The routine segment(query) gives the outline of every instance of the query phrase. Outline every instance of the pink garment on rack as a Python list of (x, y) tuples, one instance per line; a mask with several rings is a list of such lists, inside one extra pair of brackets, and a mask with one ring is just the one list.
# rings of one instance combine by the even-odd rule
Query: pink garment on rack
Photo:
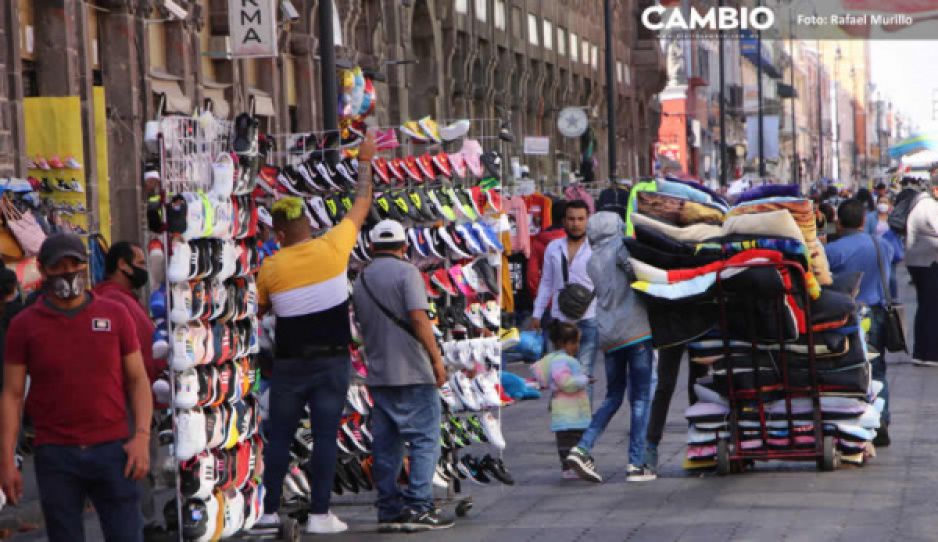
[(564, 195), (565, 199), (569, 201), (578, 199), (583, 201), (588, 205), (590, 215), (595, 214), (595, 203), (593, 198), (589, 193), (582, 185), (577, 183), (569, 185), (565, 190)]
[(508, 215), (511, 226), (510, 231), (511, 243), (513, 252), (520, 252), (524, 254), (526, 258), (530, 257), (531, 245), (529, 226), (529, 218), (526, 203), (521, 197), (508, 197), (503, 199), (504, 212)]

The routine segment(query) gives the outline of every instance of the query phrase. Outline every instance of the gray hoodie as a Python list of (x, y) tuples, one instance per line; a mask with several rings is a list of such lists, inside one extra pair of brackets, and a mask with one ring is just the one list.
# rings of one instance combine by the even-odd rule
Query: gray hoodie
[(632, 290), (627, 272), (629, 253), (623, 241), (624, 233), (624, 222), (620, 216), (613, 212), (603, 211), (595, 214), (589, 220), (587, 230), (588, 239), (592, 249), (592, 255), (587, 266), (587, 271), (593, 283), (596, 297), (596, 318), (598, 325), (598, 345), (604, 352), (649, 336), (651, 332), (644, 303)]

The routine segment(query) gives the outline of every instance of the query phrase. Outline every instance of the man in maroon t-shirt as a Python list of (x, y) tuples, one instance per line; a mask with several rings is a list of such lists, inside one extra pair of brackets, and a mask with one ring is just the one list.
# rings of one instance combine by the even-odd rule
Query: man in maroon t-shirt
[[(142, 521), (137, 483), (149, 471), (149, 441), (152, 398), (132, 318), (123, 306), (86, 290), (87, 252), (81, 239), (68, 233), (50, 236), (40, 248), (39, 267), (45, 290), (36, 302), (18, 314), (10, 324), (5, 351), (4, 385), (0, 401), (0, 483), (7, 498), (15, 504), (22, 496), (22, 479), (14, 464), (14, 448), (19, 426), (27, 373), (31, 382), (25, 407), (35, 426), (35, 471), (47, 532), (51, 542), (83, 542), (83, 515), (85, 501), (89, 498), (98, 514), (106, 541), (142, 541)], [(137, 421), (131, 436), (130, 414)]]

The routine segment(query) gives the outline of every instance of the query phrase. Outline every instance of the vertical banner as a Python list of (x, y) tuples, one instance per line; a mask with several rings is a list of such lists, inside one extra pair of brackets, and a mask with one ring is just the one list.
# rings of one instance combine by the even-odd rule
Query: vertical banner
[(278, 54), (276, 24), (276, 0), (228, 0), (230, 46), (232, 58), (276, 57)]
[(95, 125), (95, 136), (97, 160), (98, 214), (99, 233), (111, 244), (111, 226), (109, 172), (107, 134), (108, 123), (107, 119), (105, 90), (103, 86), (94, 86), (93, 91), (93, 98)]

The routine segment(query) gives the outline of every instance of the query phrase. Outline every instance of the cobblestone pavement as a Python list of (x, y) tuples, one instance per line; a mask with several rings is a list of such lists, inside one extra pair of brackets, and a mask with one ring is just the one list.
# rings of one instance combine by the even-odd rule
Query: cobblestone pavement
[[(845, 468), (833, 473), (817, 473), (813, 463), (759, 463), (753, 471), (727, 477), (683, 471), (681, 465), (686, 425), (682, 413), (687, 398), (679, 384), (661, 449), (661, 478), (648, 483), (625, 483), (628, 418), (627, 406), (623, 407), (593, 452), (606, 482), (600, 485), (561, 479), (553, 438), (549, 428), (546, 400), (524, 402), (504, 410), (504, 432), (509, 444), (504, 457), (517, 482), (514, 487), (467, 485), (464, 490), (474, 498), (475, 508), (451, 530), (410, 536), (433, 541), (579, 541), (600, 540), (657, 541), (818, 541), (825, 540), (914, 541), (938, 540), (938, 437), (935, 433), (938, 416), (938, 369), (912, 367), (907, 357), (890, 355), (889, 380), (893, 402), (892, 446), (879, 450), (879, 455), (862, 468)], [(364, 542), (408, 537), (375, 534), (375, 518), (369, 495), (336, 497), (334, 511), (351, 525), (353, 531), (330, 539)], [(95, 520), (88, 520), (89, 540), (101, 540)], [(43, 540), (42, 536), (33, 534), (18, 540)], [(902, 293), (907, 303), (912, 292), (909, 286)], [(597, 393), (605, 387), (600, 381)]]

